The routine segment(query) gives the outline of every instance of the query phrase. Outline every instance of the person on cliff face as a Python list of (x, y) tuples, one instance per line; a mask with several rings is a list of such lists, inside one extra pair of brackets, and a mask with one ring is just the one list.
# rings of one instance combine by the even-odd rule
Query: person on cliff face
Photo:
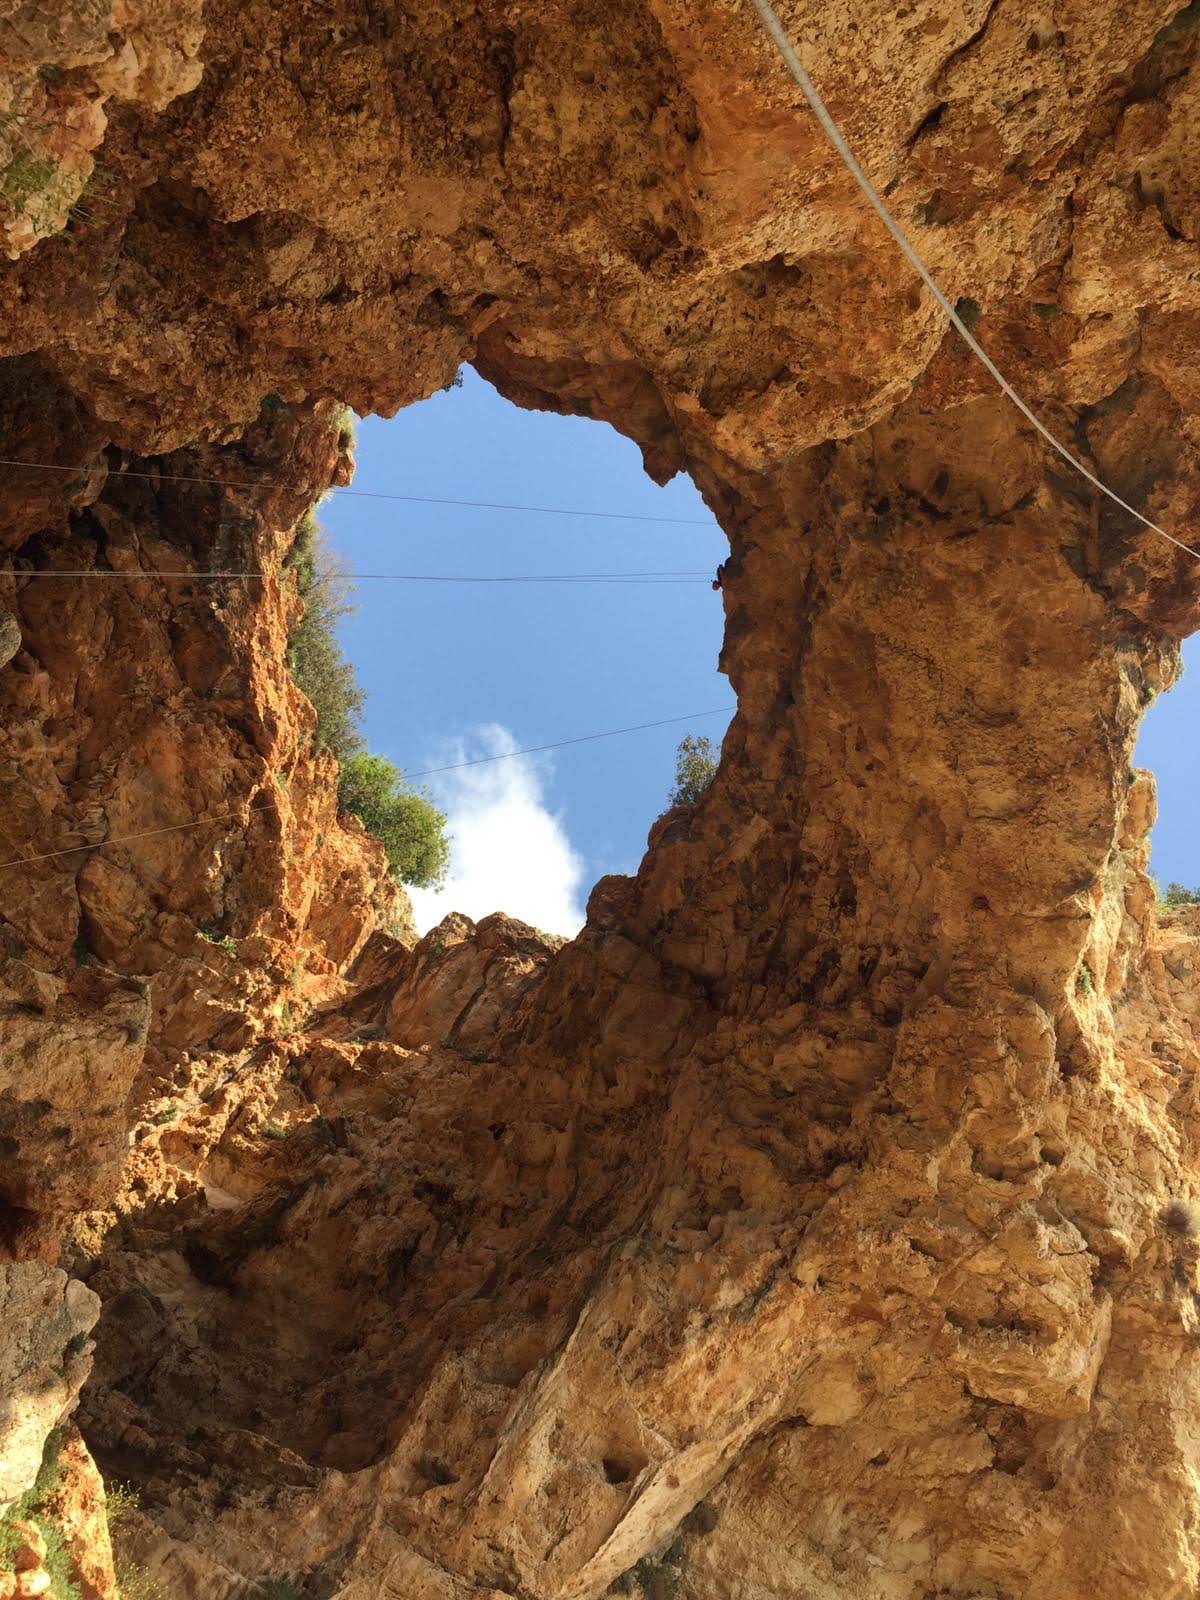
[(20, 628), (14, 615), (5, 611), (0, 611), (0, 667), (6, 666), (13, 658), (21, 647), (22, 639)]
[(727, 561), (721, 563), (718, 567), (714, 578), (711, 585), (713, 591), (716, 592), (722, 590), (728, 564)]

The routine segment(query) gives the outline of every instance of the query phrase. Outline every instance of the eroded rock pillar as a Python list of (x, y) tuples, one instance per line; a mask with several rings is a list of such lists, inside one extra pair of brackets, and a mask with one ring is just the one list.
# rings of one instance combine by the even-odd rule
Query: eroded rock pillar
[[(635, 887), (604, 891), (583, 944), (594, 980), (587, 1038), (555, 996), (578, 978), (578, 950), (552, 971), (517, 1056), (557, 1045), (577, 1103), (582, 1180), (618, 1117), (629, 1141), (620, 1183), (642, 1194), (644, 1225), (607, 1262), (556, 1359), (515, 1409), (452, 1560), (495, 1583), (501, 1571), (474, 1540), (494, 1541), (537, 1596), (586, 1600), (641, 1561), (686, 1573), (705, 1597), (959, 1597), (1192, 1592), (1196, 1558), (1183, 1534), (1195, 1500), (1185, 1419), (1194, 1406), (1195, 1250), (1172, 1219), (1194, 1139), (1189, 1084), (1197, 1064), (1135, 1055), (1121, 1036), (1131, 951), (1143, 939), (1146, 784), (1129, 766), (1142, 707), (1175, 676), (1180, 587), (1174, 558), (1100, 512), (997, 399), (940, 411), (917, 398), (887, 423), (735, 488), (744, 511), (731, 531), (726, 665), (740, 698), (719, 776), (698, 810), (662, 823)], [(579, 1513), (550, 1555), (532, 1559), (543, 1513), (518, 1487), (571, 1482)], [(1136, 1502), (1139, 1531), (1122, 1544), (1111, 1532)], [(642, 960), (656, 963), (663, 1004), (647, 999)], [(638, 990), (641, 1030), (628, 1025), (628, 988)], [(1143, 1359), (1150, 1329), (1161, 1359)], [(1147, 1492), (1145, 1455), (1160, 1463)]]

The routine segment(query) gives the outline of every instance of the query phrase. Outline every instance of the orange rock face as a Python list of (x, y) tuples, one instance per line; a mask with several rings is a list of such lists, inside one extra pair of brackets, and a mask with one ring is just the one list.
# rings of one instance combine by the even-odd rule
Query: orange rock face
[[(11, 1515), (6, 1522), (6, 1558), (12, 1571), (0, 1570), (0, 1597), (6, 1600), (30, 1600), (43, 1595), (55, 1600), (70, 1584), (80, 1600), (120, 1600), (108, 1526), (104, 1488), (98, 1472), (77, 1430), (69, 1426), (55, 1430), (47, 1446), (52, 1455), (39, 1477), (39, 1485), (28, 1516)], [(128, 1578), (134, 1575), (128, 1565), (123, 1570)]]
[(91, 4), (54, 8), (33, 2), (9, 7), (0, 26), (0, 160), (5, 170), (0, 203), (0, 243), (11, 260), (76, 220), (93, 220), (108, 206), (106, 173), (93, 156), (105, 135), (109, 100), (134, 100), (158, 109), (197, 85), (203, 70), (197, 56), (203, 34), (200, 0), (97, 0)]
[[(239, 1600), (257, 1583), (332, 1600), (589, 1600), (606, 1593), (702, 1600), (1192, 1599), (1197, 1589), (1197, 935), (1190, 911), (1160, 922), (1145, 869), (1154, 785), (1128, 765), (1142, 708), (1173, 681), (1198, 600), (1195, 561), (1098, 498), (1031, 432), (957, 343), (841, 170), (745, 5), (484, 3), (472, 9), (211, 0), (202, 12), (123, 13), (55, 85), (60, 45), (0, 22), (13, 91), (103, 107), (108, 206), (32, 243), (4, 181), (12, 262), (0, 277), (0, 456), (42, 465), (0, 469), (1, 605), (21, 639), (1, 673), (0, 1232), (10, 1272), (50, 1273), (54, 1252), (104, 1305), (78, 1423), (105, 1472), (141, 1486), (133, 1555), (170, 1596)], [(661, 819), (637, 876), (598, 884), (583, 933), (563, 948), (504, 918), (450, 919), (413, 949), (378, 847), (336, 810), (334, 771), (284, 663), (297, 603), (284, 561), (301, 511), (348, 471), (331, 402), (387, 413), (434, 391), (466, 359), (516, 402), (605, 418), (638, 441), (652, 475), (690, 470), (729, 536), (723, 664), (739, 699), (716, 779), (697, 808)], [(1195, 286), (1197, 23), (1192, 6), (1066, 0), (1044, 16), (992, 3), (843, 9), (790, 0), (783, 19), (867, 168), (997, 362), (1118, 494), (1181, 534), (1195, 523), (1200, 312)], [(28, 1443), (57, 1419), (31, 1412), (14, 1377), (8, 1412)], [(66, 3), (60, 33), (84, 53), (91, 11)]]

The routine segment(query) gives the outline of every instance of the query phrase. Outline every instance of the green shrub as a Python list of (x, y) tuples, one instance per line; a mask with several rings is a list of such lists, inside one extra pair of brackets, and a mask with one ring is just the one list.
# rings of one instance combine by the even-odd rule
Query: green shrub
[(445, 880), (449, 854), (444, 817), (423, 793), (407, 785), (391, 761), (366, 752), (359, 731), (364, 695), (336, 639), (336, 621), (352, 611), (350, 580), (324, 546), (319, 527), (310, 512), (300, 523), (286, 563), (296, 574), (297, 590), (305, 600), (306, 612), (289, 637), (288, 662), (297, 686), (307, 695), (317, 713), (316, 745), (334, 755), (340, 766), (338, 793), (340, 810), (354, 814), (385, 847), (390, 871), (400, 881), (418, 887), (435, 887)]
[(52, 158), (36, 158), (29, 150), (19, 150), (12, 157), (0, 180), (0, 195), (14, 211), (19, 211), (26, 207), (29, 201), (50, 187), (58, 174), (58, 166)]
[(269, 1577), (260, 1581), (260, 1590), (263, 1600), (303, 1600), (303, 1592), (292, 1579), (285, 1577)]
[(295, 682), (312, 703), (317, 715), (316, 748), (329, 750), (340, 763), (361, 747), (359, 727), (364, 698), (351, 663), (344, 657), (336, 636), (336, 622), (353, 611), (350, 579), (326, 548), (315, 520), (310, 513), (299, 523), (293, 545), (285, 563), (295, 572), (298, 592), (305, 601), (305, 612), (288, 637), (288, 664)]
[(32, 1519), (46, 1541), (46, 1553), (44, 1564), (52, 1582), (46, 1592), (49, 1600), (82, 1600), (81, 1591), (73, 1580), (71, 1559), (58, 1525), (46, 1518), (35, 1513)]
[(61, 1428), (53, 1428), (47, 1436), (43, 1448), (42, 1460), (33, 1487), (27, 1493), (33, 1497), (33, 1506), (40, 1506), (44, 1501), (61, 1483), (65, 1470), (60, 1461), (63, 1437)]
[(156, 1580), (139, 1564), (123, 1554), (115, 1554), (114, 1561), (118, 1600), (167, 1600), (163, 1590)]
[(682, 739), (677, 747), (675, 785), (669, 796), (669, 806), (693, 806), (699, 801), (709, 785), (717, 767), (718, 757), (713, 753), (711, 740), (688, 734)]
[(1200, 889), (1190, 889), (1172, 880), (1159, 895), (1158, 903), (1161, 910), (1170, 911), (1188, 905), (1200, 903)]
[(105, 1514), (114, 1549), (114, 1568), (118, 1600), (166, 1600), (163, 1590), (156, 1580), (119, 1545), (124, 1535), (122, 1525), (131, 1513), (141, 1508), (141, 1496), (137, 1488), (123, 1482), (110, 1482), (105, 1485)]
[(397, 768), (385, 758), (358, 751), (342, 764), (338, 792), (340, 809), (356, 816), (384, 846), (390, 871), (400, 881), (421, 888), (438, 887), (445, 879), (450, 851), (445, 831), (446, 819), (423, 793), (406, 784)]
[(140, 1491), (132, 1485), (119, 1481), (105, 1483), (105, 1510), (107, 1522), (110, 1530), (126, 1518), (130, 1513), (139, 1509), (141, 1504)]
[(105, 213), (111, 214), (115, 208), (113, 193), (115, 181), (113, 172), (101, 163), (96, 163), (77, 198), (69, 207), (70, 220), (91, 224), (103, 219)]
[(148, 1036), (148, 1021), (146, 1017), (128, 1019), (121, 1024), (128, 1043), (132, 1045), (144, 1044)]
[(61, 1430), (55, 1429), (47, 1436), (41, 1465), (34, 1483), (0, 1521), (0, 1570), (10, 1570), (18, 1539), (13, 1523), (20, 1521), (32, 1522), (46, 1542), (45, 1565), (51, 1580), (46, 1600), (81, 1600), (80, 1590), (72, 1580), (70, 1556), (63, 1542), (61, 1530), (43, 1511), (45, 1502), (62, 1479), (63, 1469), (59, 1461), (62, 1441)]
[(334, 414), (334, 420), (339, 430), (339, 450), (343, 453), (350, 451), (353, 447), (355, 440), (355, 414), (349, 406), (343, 404), (336, 407)]

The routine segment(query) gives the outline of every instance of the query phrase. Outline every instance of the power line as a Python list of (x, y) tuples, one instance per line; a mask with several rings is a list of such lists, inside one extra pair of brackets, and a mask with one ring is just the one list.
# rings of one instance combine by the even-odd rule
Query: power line
[[(413, 773), (401, 774), (407, 781), (474, 766), (669, 725), (733, 711), (735, 707), (727, 706), (583, 736), (578, 736), (524, 749), (471, 759)], [(93, 851), (206, 825), (243, 819), (244, 812), (234, 812), (144, 831), (4, 862), (0, 862), (0, 871), (16, 867)], [(269, 810), (269, 804), (257, 805), (251, 804), (244, 809), (251, 812)]]
[(1058, 454), (1098, 490), (1147, 528), (1200, 561), (1200, 551), (1183, 542), (1140, 512), (1110, 488), (1056, 438), (994, 364), (955, 309), (865, 173), (833, 119), (794, 49), (770, 0), (753, 0), (755, 10), (809, 105), (849, 172), (907, 259), (938, 302), (959, 335), (1008, 398)]
[[(508, 575), (447, 575), (345, 572), (344, 576), (352, 583), (363, 581), (387, 581), (417, 583), (481, 584), (553, 583), (566, 584), (678, 584), (710, 581), (708, 574), (699, 568), (679, 571), (619, 573)], [(19, 579), (77, 579), (250, 580), (263, 581), (271, 579), (271, 574), (242, 571), (210, 571), (206, 572), (102, 569), (74, 570), (38, 569), (27, 570), (0, 570), (0, 577)]]
[[(1176, 537), (1136, 509), (1103, 482), (1052, 433), (1000, 371), (951, 303), (875, 188), (829, 112), (786, 33), (771, 0), (751, 0), (761, 22), (841, 160), (911, 265), (921, 278), (961, 338), (1010, 401), (1063, 459), (1104, 495), (1148, 529), (1200, 561), (1200, 552)], [(327, 493), (395, 502), (688, 526), (712, 526), (710, 520), (420, 496), (334, 486)], [(126, 469), (114, 476), (150, 481), (213, 485), (222, 488), (292, 487), (270, 480), (244, 481)], [(92, 468), (0, 458), (0, 466), (61, 472), (76, 475)]]
[(405, 775), (408, 779), (424, 777), (517, 756), (532, 754), (572, 745), (668, 725), (733, 711), (736, 707), (728, 706), (704, 711), (585, 736), (580, 736), (522, 750), (472, 759)]
[[(704, 527), (715, 527), (715, 520), (642, 514), (429, 497), (335, 486), (324, 492), (350, 497), (406, 503), (584, 518)], [(109, 474), (116, 479), (129, 478), (154, 482), (173, 482), (233, 489), (277, 488), (291, 491), (296, 486), (273, 480), (243, 481), (127, 469)], [(97, 464), (73, 467), (50, 463), (0, 458), (0, 466), (61, 472), (75, 476), (94, 470)]]

